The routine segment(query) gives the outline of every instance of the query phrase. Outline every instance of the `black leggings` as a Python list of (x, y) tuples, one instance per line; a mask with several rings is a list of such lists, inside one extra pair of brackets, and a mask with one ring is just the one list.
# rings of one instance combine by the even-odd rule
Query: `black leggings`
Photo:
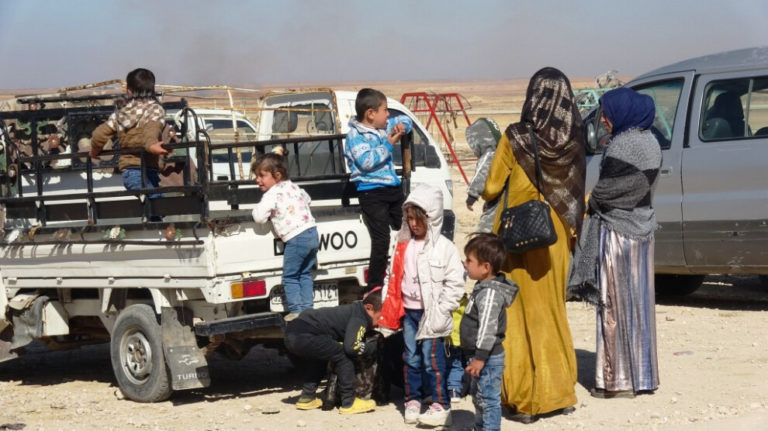
[(364, 222), (369, 232), (371, 239), (371, 248), (368, 278), (368, 289), (378, 286), (382, 286), (387, 268), (390, 239), (390, 229), (399, 230), (403, 219), (402, 206), (405, 199), (401, 186), (394, 187), (383, 187), (359, 192), (359, 198)]
[(354, 401), (354, 385), (355, 375), (353, 362), (345, 353), (342, 344), (327, 335), (320, 335), (301, 332), (289, 332), (285, 334), (284, 342), (287, 350), (300, 358), (305, 375), (302, 390), (302, 397), (314, 398), (320, 382), (326, 374), (328, 361), (332, 363), (338, 379), (338, 386), (341, 397), (342, 407), (350, 407)]

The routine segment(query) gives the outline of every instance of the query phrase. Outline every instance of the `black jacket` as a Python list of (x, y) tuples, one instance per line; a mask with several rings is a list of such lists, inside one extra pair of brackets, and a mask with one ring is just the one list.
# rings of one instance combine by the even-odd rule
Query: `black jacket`
[(335, 340), (343, 343), (345, 353), (349, 356), (360, 356), (364, 354), (372, 354), (376, 348), (375, 339), (366, 345), (365, 338), (366, 332), (372, 328), (372, 320), (366, 311), (361, 301), (355, 301), (354, 303), (340, 306), (305, 310), (294, 320), (288, 323), (285, 333), (308, 333), (318, 335), (327, 335)]

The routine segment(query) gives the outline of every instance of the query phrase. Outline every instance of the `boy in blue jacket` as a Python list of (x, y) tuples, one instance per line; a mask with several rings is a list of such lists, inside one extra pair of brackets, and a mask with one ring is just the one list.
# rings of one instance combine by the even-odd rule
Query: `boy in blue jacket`
[(371, 238), (371, 249), (367, 290), (383, 284), (386, 269), (390, 240), (390, 229), (400, 230), (402, 218), (402, 206), (405, 198), (401, 185), (401, 179), (396, 175), (392, 159), (393, 147), (400, 139), (403, 134), (411, 131), (413, 121), (405, 114), (390, 119), (386, 97), (381, 91), (365, 88), (358, 92), (355, 103), (356, 117), (349, 120), (350, 129), (346, 138), (345, 157), (351, 176), (351, 181), (356, 183), (363, 219)]

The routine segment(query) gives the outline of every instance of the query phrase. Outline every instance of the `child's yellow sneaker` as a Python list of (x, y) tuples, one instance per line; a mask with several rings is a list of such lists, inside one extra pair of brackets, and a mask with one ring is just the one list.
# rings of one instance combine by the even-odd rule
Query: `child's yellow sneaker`
[(358, 398), (355, 398), (353, 404), (349, 407), (339, 407), (339, 413), (346, 415), (352, 414), (363, 413), (367, 412), (374, 411), (376, 405), (374, 400), (366, 400)]
[(319, 408), (323, 405), (321, 399), (317, 398), (303, 398), (303, 397), (298, 400), (296, 404), (296, 408), (300, 410), (310, 410)]

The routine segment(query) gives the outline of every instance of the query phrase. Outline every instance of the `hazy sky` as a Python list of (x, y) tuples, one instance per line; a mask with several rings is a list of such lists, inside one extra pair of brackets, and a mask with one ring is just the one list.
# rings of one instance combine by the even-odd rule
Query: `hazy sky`
[(591, 77), (614, 68), (623, 76), (633, 76), (681, 59), (727, 50), (768, 44), (768, 1), (764, 0), (561, 0), (373, 0), (253, 0), (249, 1), (151, 0), (0, 0), (0, 89), (59, 87), (124, 77), (135, 66), (153, 69), (159, 83), (252, 85), (306, 82), (424, 80), (482, 80), (526, 78), (542, 66), (552, 65), (575, 77)]

